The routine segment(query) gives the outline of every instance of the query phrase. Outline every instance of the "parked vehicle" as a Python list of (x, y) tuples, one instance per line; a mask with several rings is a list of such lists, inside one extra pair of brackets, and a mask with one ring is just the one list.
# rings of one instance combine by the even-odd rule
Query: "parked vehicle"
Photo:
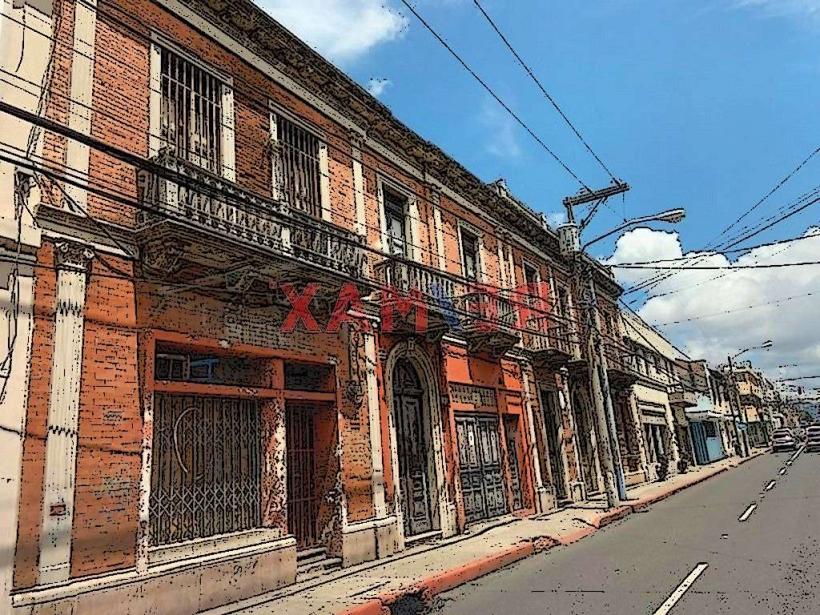
[(806, 430), (806, 441), (805, 450), (809, 452), (820, 450), (820, 425), (811, 425)]
[(797, 441), (791, 431), (791, 430), (785, 428), (781, 428), (774, 431), (772, 438), (772, 451), (775, 452), (786, 450), (795, 450), (797, 447)]

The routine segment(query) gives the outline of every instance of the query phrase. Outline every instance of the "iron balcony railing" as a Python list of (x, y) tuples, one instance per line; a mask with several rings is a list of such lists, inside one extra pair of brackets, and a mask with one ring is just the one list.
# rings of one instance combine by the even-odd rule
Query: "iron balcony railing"
[(477, 288), (469, 290), (455, 300), (455, 304), (462, 313), (463, 325), (467, 328), (482, 330), (492, 330), (501, 328), (512, 331), (516, 328), (517, 318), (517, 313), (512, 302), (494, 291)]
[(258, 196), (190, 162), (177, 158), (166, 149), (153, 159), (169, 173), (156, 173), (146, 170), (138, 171), (139, 199), (149, 211), (141, 210), (137, 220), (137, 229), (143, 231), (159, 223), (170, 220), (191, 230), (198, 230), (288, 259), (315, 266), (357, 280), (364, 278), (366, 262), (363, 241), (360, 236), (298, 211), (292, 211), (286, 203)]
[(461, 284), (437, 270), (412, 262), (394, 259), (390, 259), (377, 264), (374, 268), (378, 281), (389, 288), (406, 295), (415, 292), (427, 300), (431, 307), (437, 307), (445, 302), (449, 302), (462, 293)]
[(524, 327), (525, 331), (522, 336), (523, 347), (534, 353), (554, 352), (573, 357), (577, 354), (576, 350), (575, 333), (571, 323), (556, 314), (549, 313), (529, 319)]

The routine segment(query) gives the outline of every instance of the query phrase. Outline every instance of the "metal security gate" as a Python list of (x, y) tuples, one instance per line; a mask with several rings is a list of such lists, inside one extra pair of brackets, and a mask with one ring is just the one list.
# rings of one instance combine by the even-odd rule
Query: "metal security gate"
[(423, 412), (423, 391), (416, 371), (409, 362), (399, 361), (394, 370), (393, 380), (394, 396), (394, 405), (399, 473), (399, 483), (404, 521), (405, 535), (411, 536), (435, 530), (431, 504), (428, 430), (425, 424)]
[(315, 452), (314, 407), (302, 404), (288, 404), (286, 410), (287, 487), (287, 496), (288, 530), (295, 538), (299, 549), (314, 547), (317, 543), (317, 502), (315, 486), (316, 475), (315, 468)]
[(460, 472), (466, 519), (468, 523), (501, 515), (508, 511), (505, 497), (499, 437), (499, 422), (497, 416), (465, 415), (456, 416), (456, 426), (459, 450)]
[(513, 510), (519, 510), (523, 508), (523, 501), (518, 450), (518, 425), (519, 417), (514, 415), (504, 417), (507, 453), (507, 458), (510, 475), (510, 487), (512, 498), (512, 504)]
[(154, 407), (154, 434), (151, 472), (150, 515), (151, 542), (157, 546), (256, 528), (261, 526), (260, 413), (256, 400), (176, 395), (156, 393)]

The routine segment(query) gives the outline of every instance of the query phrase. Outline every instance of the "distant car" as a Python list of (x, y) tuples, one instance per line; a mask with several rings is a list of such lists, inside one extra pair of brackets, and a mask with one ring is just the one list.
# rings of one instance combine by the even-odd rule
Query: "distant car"
[(820, 425), (811, 425), (806, 430), (806, 441), (805, 450), (810, 452), (820, 450)]
[(785, 428), (781, 428), (774, 431), (772, 438), (772, 451), (775, 452), (786, 450), (795, 450), (797, 447), (797, 441), (791, 431), (791, 430)]

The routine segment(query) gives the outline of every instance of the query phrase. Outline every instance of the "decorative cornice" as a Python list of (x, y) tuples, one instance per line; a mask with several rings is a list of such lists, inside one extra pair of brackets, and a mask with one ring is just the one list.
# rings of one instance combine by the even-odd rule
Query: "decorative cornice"
[[(556, 233), (545, 225), (542, 216), (510, 195), (508, 191), (499, 191), (496, 183), (486, 184), (457, 161), (448, 156), (442, 149), (414, 132), (394, 116), (390, 109), (292, 33), (250, 0), (190, 0), (187, 4), (199, 14), (263, 59), (341, 116), (358, 126), (367, 128), (366, 138), (353, 129), (360, 139), (372, 139), (427, 177), (432, 178), (456, 192), (488, 214), (501, 227), (509, 227), (556, 262), (563, 263)], [(597, 274), (600, 282), (607, 282), (604, 291), (618, 296), (622, 291), (601, 265)]]

